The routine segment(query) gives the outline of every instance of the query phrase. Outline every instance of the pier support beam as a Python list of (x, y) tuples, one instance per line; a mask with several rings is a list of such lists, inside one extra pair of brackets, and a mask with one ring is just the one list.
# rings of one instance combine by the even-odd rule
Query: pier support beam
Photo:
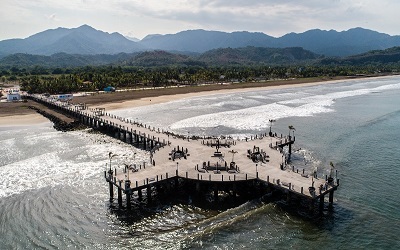
[(140, 188), (138, 191), (138, 200), (141, 201), (142, 201), (142, 191)]
[(179, 190), (177, 189), (179, 189), (179, 185), (178, 172), (176, 172), (175, 183), (175, 189)]
[(322, 213), (324, 208), (324, 195), (322, 195), (320, 196), (319, 205), (319, 212)]
[(237, 193), (236, 188), (236, 184), (234, 183), (232, 188), (233, 196), (236, 202)]
[(151, 201), (151, 188), (149, 184), (147, 187), (147, 193), (146, 191), (147, 195), (147, 202), (150, 203)]
[(291, 202), (291, 192), (288, 192), (286, 195), (286, 201), (289, 206)]
[[(130, 187), (131, 183), (130, 180), (126, 180), (125, 183), (125, 188), (126, 200), (127, 208), (130, 209), (131, 207), (131, 192), (132, 194)], [(121, 202), (122, 204), (122, 199)]]
[(122, 194), (121, 181), (119, 181), (118, 194), (118, 202), (119, 206), (122, 206)]
[(109, 189), (110, 195), (110, 199), (113, 199), (113, 194), (114, 196), (113, 192), (114, 194), (113, 189), (113, 184), (110, 179), (109, 184)]
[(126, 197), (127, 209), (131, 209), (131, 194), (130, 190), (127, 190), (126, 195)]
[(216, 184), (214, 187), (214, 202), (217, 203), (218, 201), (218, 188)]
[(314, 208), (315, 202), (314, 204), (315, 200), (314, 199), (310, 199), (309, 202), (309, 211), (312, 213), (314, 213)]
[(334, 191), (330, 191), (329, 194), (329, 208), (332, 209), (333, 207), (333, 201)]

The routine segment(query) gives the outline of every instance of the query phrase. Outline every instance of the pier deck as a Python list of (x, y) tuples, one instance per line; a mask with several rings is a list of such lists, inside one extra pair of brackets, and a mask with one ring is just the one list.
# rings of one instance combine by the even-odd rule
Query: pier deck
[(52, 101), (42, 96), (30, 96), (35, 100), (52, 106), (61, 111), (69, 114), (79, 120), (84, 124), (98, 130), (111, 135), (126, 142), (150, 151), (150, 158), (148, 163), (139, 163), (129, 166), (112, 167), (105, 175), (106, 180), (110, 183), (110, 195), (112, 196), (112, 186), (118, 187), (118, 201), (123, 191), (129, 200), (132, 192), (148, 188), (171, 178), (181, 178), (201, 182), (235, 182), (256, 180), (288, 193), (312, 200), (320, 199), (323, 203), (324, 196), (329, 193), (329, 202), (333, 203), (333, 193), (339, 185), (339, 180), (325, 177), (317, 178), (311, 174), (304, 173), (304, 169), (296, 169), (286, 164), (286, 156), (281, 149), (285, 146), (289, 146), (289, 155), (295, 138), (290, 136), (285, 137), (276, 135), (270, 136), (266, 134), (253, 136), (244, 140), (221, 138), (203, 138), (174, 135), (166, 131), (150, 127), (134, 121), (106, 113), (104, 109), (89, 108), (85, 105), (74, 105)]

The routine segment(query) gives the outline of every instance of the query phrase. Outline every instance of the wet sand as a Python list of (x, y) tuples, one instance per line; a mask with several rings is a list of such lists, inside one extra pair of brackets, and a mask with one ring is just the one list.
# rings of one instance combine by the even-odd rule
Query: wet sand
[(334, 83), (338, 81), (349, 80), (353, 80), (348, 78), (341, 77), (339, 78), (317, 78), (297, 79), (272, 81), (257, 83), (222, 84), (217, 84), (202, 86), (187, 87), (139, 90), (135, 90), (123, 92), (105, 93), (88, 96), (74, 98), (74, 103), (85, 103), (94, 107), (101, 107), (107, 110), (125, 109), (129, 108), (162, 103), (187, 98), (202, 96), (207, 96), (217, 94), (244, 92), (259, 90), (276, 89), (295, 88), (325, 84), (330, 83)]
[[(216, 84), (200, 86), (184, 87), (174, 87), (155, 89), (136, 90), (95, 94), (91, 95), (74, 97), (72, 103), (85, 103), (91, 107), (101, 107), (107, 110), (125, 109), (129, 108), (162, 103), (187, 98), (202, 96), (207, 96), (217, 94), (244, 92), (258, 90), (296, 88), (326, 84), (332, 84), (339, 81), (352, 80), (363, 77), (337, 77), (335, 78), (312, 78), (281, 80), (262, 82), (223, 84)], [(49, 120), (27, 107), (32, 105), (32, 100), (27, 102), (9, 103), (0, 103), (0, 126), (26, 125), (42, 123)], [(383, 77), (391, 77), (389, 76), (380, 76)]]

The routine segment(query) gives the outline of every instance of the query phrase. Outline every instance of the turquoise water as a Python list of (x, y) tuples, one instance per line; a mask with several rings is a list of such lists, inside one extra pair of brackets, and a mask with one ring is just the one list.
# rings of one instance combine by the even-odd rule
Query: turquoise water
[[(334, 198), (334, 211), (319, 218), (310, 219), (285, 210), (278, 205), (260, 200), (252, 200), (238, 207), (223, 211), (217, 211), (178, 203), (162, 204), (158, 207), (134, 210), (134, 214), (118, 210), (108, 199), (108, 189), (103, 177), (108, 152), (113, 151), (125, 156), (115, 160), (114, 165), (126, 160), (142, 162), (148, 159), (147, 154), (104, 136), (81, 131), (66, 133), (54, 131), (49, 123), (34, 127), (0, 128), (0, 142), (1, 146), (0, 171), (3, 180), (0, 184), (0, 249), (129, 249), (133, 248), (176, 249), (185, 248), (250, 249), (274, 249), (278, 248), (311, 249), (400, 249), (400, 244), (397, 235), (400, 230), (400, 196), (397, 192), (400, 175), (399, 163), (400, 107), (400, 77), (377, 78), (291, 89), (248, 92), (192, 98), (169, 103), (113, 112), (128, 118), (141, 120), (154, 126), (168, 129), (183, 134), (230, 134), (238, 137), (269, 130), (268, 119), (277, 119), (272, 128), (279, 133), (288, 134), (288, 125), (294, 125), (296, 138), (294, 164), (300, 165), (310, 171), (317, 170), (320, 175), (329, 172), (329, 161), (334, 162), (341, 185)], [(133, 159), (132, 152), (138, 153)]]

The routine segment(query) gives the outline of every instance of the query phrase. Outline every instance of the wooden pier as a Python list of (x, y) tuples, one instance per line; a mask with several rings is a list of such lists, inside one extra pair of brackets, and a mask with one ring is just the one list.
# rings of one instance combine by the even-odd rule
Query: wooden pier
[[(186, 183), (198, 193), (205, 189), (214, 191), (214, 200), (218, 200), (218, 191), (225, 191), (234, 196), (242, 194), (242, 185), (262, 187), (264, 193), (278, 190), (285, 195), (288, 202), (292, 200), (305, 200), (309, 202), (311, 208), (317, 206), (321, 212), (325, 205), (325, 197), (328, 196), (328, 206), (332, 207), (334, 193), (339, 185), (339, 178), (331, 172), (330, 176), (316, 176), (316, 173), (305, 173), (304, 169), (297, 169), (287, 163), (295, 140), (295, 136), (286, 136), (267, 133), (252, 136), (242, 140), (231, 138), (206, 138), (175, 135), (169, 132), (107, 113), (104, 109), (88, 107), (84, 104), (75, 105), (54, 101), (40, 95), (30, 95), (29, 98), (71, 117), (85, 125), (134, 146), (150, 152), (150, 164), (145, 162), (126, 165), (118, 168), (111, 166), (111, 159), (104, 174), (105, 179), (109, 184), (110, 198), (114, 198), (114, 189), (117, 189), (117, 198), (119, 206), (124, 206), (122, 198), (125, 194), (126, 207), (130, 209), (132, 196), (140, 200), (145, 192), (147, 200), (151, 202), (153, 190), (165, 190), (172, 187), (179, 188), (180, 183)], [(288, 150), (285, 154), (283, 148), (288, 146)]]

